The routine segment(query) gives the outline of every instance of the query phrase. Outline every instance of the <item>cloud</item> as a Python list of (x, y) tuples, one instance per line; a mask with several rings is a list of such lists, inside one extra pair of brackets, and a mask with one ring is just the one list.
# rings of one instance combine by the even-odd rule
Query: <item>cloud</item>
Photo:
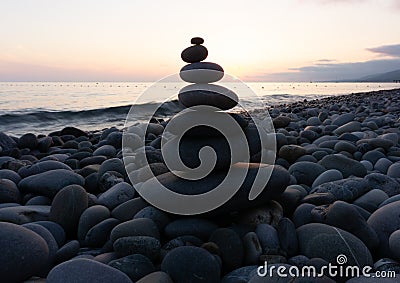
[(383, 56), (400, 57), (400, 44), (396, 44), (392, 45), (385, 45), (373, 48), (367, 48), (367, 50), (372, 52), (377, 53)]
[(315, 62), (324, 63), (328, 63), (336, 61), (337, 60), (331, 59), (320, 59)]
[(400, 69), (400, 59), (391, 59), (373, 60), (362, 62), (333, 63), (317, 64), (293, 68), (289, 68), (287, 72), (272, 73), (268, 74), (263, 74), (249, 78), (246, 80), (269, 81), (323, 81), (346, 80), (357, 79), (369, 75), (387, 72)]

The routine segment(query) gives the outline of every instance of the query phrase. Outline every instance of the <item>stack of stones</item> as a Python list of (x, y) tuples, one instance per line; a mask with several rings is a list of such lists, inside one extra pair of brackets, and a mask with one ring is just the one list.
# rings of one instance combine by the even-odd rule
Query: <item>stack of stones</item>
[[(228, 170), (232, 165), (236, 169), (247, 168), (249, 161), (245, 156), (245, 147), (249, 146), (250, 157), (260, 153), (261, 147), (256, 126), (253, 122), (242, 114), (234, 113), (228, 113), (240, 127), (243, 132), (239, 133), (226, 126), (230, 138), (236, 139), (238, 134), (244, 133), (248, 144), (238, 144), (232, 149), (226, 137), (216, 129), (205, 125), (196, 125), (185, 132), (179, 143), (179, 157), (186, 167), (197, 168), (202, 164), (198, 153), (205, 147), (211, 147), (216, 154), (216, 163), (211, 173), (199, 180), (189, 180), (178, 177), (171, 172), (156, 177), (164, 186), (177, 193), (195, 195), (210, 191), (217, 187), (225, 178)], [(196, 36), (190, 41), (193, 45), (183, 50), (181, 56), (184, 61), (190, 63), (180, 70), (181, 79), (191, 84), (184, 87), (179, 91), (178, 99), (182, 105), (207, 117), (208, 121), (218, 120), (227, 113), (221, 112), (234, 108), (238, 103), (238, 96), (228, 88), (213, 83), (221, 80), (225, 74), (222, 67), (215, 63), (202, 61), (208, 57), (208, 50), (203, 46), (204, 40)], [(255, 177), (260, 167), (259, 160), (249, 160), (259, 162), (250, 165), (247, 177), (237, 193), (227, 202), (222, 206), (210, 213), (217, 215), (228, 213), (262, 204), (271, 199), (280, 195), (289, 183), (289, 173), (280, 166), (274, 166), (271, 177), (261, 194), (254, 200), (250, 201), (248, 197)], [(177, 136), (185, 123), (195, 124), (180, 113), (171, 118), (168, 130), (171, 134)], [(152, 189), (153, 183), (151, 181), (143, 183), (143, 190)], [(164, 150), (172, 153), (166, 142)], [(180, 168), (173, 168), (168, 169), (180, 171)], [(262, 164), (261, 166), (273, 166)]]

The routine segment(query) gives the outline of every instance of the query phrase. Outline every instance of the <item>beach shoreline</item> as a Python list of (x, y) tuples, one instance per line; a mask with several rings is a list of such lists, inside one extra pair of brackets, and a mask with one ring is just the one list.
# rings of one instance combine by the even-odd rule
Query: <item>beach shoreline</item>
[[(206, 282), (261, 282), (256, 269), (266, 263), (276, 266), (295, 267), (312, 266), (318, 269), (331, 263), (346, 266), (371, 267), (371, 272), (386, 272), (397, 277), (389, 282), (396, 282), (400, 275), (400, 145), (400, 88), (279, 104), (250, 112), (256, 117), (268, 111), (275, 128), (276, 150), (275, 163), (271, 164), (272, 174), (262, 193), (253, 201), (249, 201), (247, 194), (251, 186), (245, 182), (234, 197), (209, 214), (182, 216), (163, 211), (145, 201), (135, 189), (144, 184), (154, 175), (175, 190), (195, 194), (211, 190), (224, 171), (214, 170), (202, 181), (186, 181), (173, 176), (164, 162), (161, 150), (161, 136), (167, 123), (165, 119), (154, 119), (148, 127), (133, 127), (126, 129), (132, 139), (138, 138), (136, 148), (123, 148), (123, 129), (114, 127), (88, 132), (69, 126), (46, 135), (25, 134), (19, 137), (0, 133), (0, 248), (0, 274), (6, 274), (5, 280), (10, 282), (34, 279), (39, 281), (60, 282), (71, 274), (93, 281), (108, 277), (113, 282), (171, 282), (174, 277), (184, 282), (195, 273)], [(251, 163), (260, 163), (263, 150), (252, 130), (252, 121), (244, 114), (238, 118), (248, 141)], [(324, 282), (368, 282), (366, 277), (343, 276), (324, 274)], [(143, 148), (149, 166), (143, 166), (133, 160)], [(346, 256), (346, 262), (337, 262), (339, 254)], [(252, 168), (247, 178), (251, 179), (258, 168)], [(197, 156), (188, 154), (185, 160), (194, 161)], [(196, 146), (197, 137), (188, 140)], [(309, 278), (310, 282), (321, 282), (316, 278)], [(216, 145), (217, 157), (221, 149)], [(139, 140), (144, 136), (144, 144)]]

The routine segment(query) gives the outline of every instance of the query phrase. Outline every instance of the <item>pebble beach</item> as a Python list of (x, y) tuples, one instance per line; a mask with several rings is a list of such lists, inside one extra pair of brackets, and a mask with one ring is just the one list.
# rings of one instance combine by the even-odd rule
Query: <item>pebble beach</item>
[[(400, 275), (400, 88), (366, 93), (359, 93), (280, 105), (266, 109), (272, 118), (276, 134), (277, 152), (273, 172), (265, 189), (267, 193), (250, 203), (246, 196), (235, 196), (235, 201), (212, 215), (178, 216), (159, 210), (140, 197), (128, 177), (122, 158), (122, 129), (113, 127), (97, 131), (87, 132), (74, 127), (67, 127), (46, 135), (25, 134), (19, 137), (0, 133), (0, 273), (2, 282), (222, 282), (398, 282)], [(393, 271), (397, 278), (354, 278), (325, 275), (319, 278), (289, 277), (259, 277), (256, 269), (266, 263), (277, 266), (313, 266), (318, 269), (331, 263), (336, 263), (339, 253), (348, 256), (344, 266), (371, 266), (371, 272)], [(147, 128), (145, 150), (152, 172), (159, 177), (169, 175), (160, 151), (160, 136), (169, 119), (154, 119)], [(256, 150), (252, 155), (252, 162), (259, 162)], [(136, 177), (147, 179), (138, 168)]]

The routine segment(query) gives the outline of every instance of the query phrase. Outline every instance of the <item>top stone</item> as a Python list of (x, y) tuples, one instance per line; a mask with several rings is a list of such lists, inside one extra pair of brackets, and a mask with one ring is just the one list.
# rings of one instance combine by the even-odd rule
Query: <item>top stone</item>
[(204, 43), (204, 39), (200, 37), (195, 37), (191, 39), (191, 44), (199, 45)]

